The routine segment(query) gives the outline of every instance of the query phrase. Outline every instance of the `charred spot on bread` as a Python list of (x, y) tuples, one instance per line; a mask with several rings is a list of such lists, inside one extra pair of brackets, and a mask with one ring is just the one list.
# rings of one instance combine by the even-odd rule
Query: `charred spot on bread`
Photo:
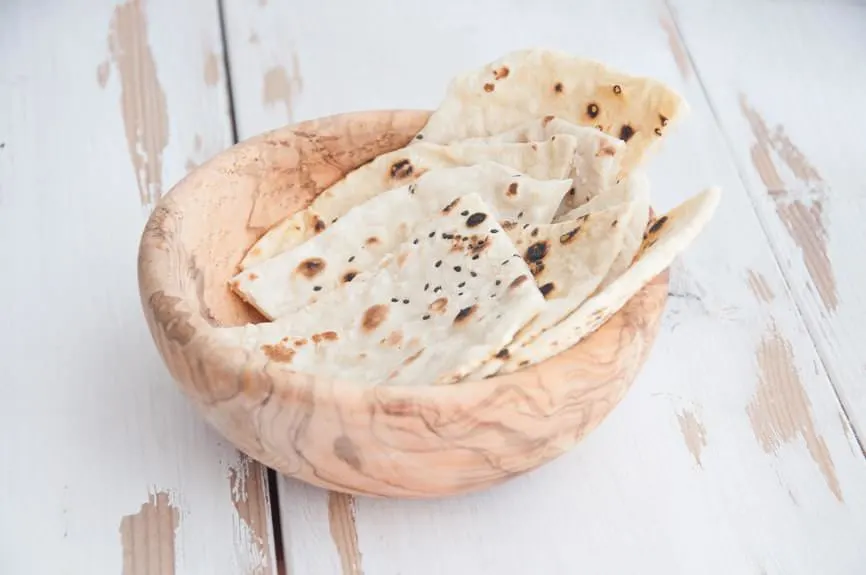
[(625, 142), (628, 142), (632, 138), (636, 131), (628, 124), (623, 124), (620, 129), (619, 138)]
[(297, 272), (308, 278), (312, 278), (322, 272), (326, 267), (326, 263), (324, 259), (317, 257), (308, 258), (299, 263), (296, 269)]
[(532, 244), (527, 249), (524, 257), (529, 262), (536, 262), (541, 260), (546, 257), (549, 252), (549, 248), (550, 246), (548, 241), (544, 240)]
[(363, 330), (369, 332), (373, 331), (386, 320), (389, 312), (388, 306), (383, 304), (378, 304), (370, 307), (364, 312), (362, 319), (362, 326)]
[(410, 160), (406, 158), (395, 161), (390, 168), (390, 175), (392, 179), (403, 179), (412, 175), (414, 171), (414, 167), (412, 165)]
[(477, 309), (477, 304), (473, 304), (473, 305), (463, 308), (458, 312), (454, 319), (454, 324), (459, 324), (465, 322)]

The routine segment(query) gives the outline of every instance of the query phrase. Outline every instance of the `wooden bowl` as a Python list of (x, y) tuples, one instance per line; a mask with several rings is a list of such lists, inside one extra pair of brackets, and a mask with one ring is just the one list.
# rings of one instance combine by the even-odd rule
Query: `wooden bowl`
[(597, 426), (623, 397), (643, 363), (656, 337), (667, 294), (667, 272), (658, 276), (594, 334), (552, 359), (512, 374), (448, 386), (370, 387), (300, 374), (258, 355), (216, 343), (213, 335), (220, 326), (234, 326), (263, 319), (229, 290), (227, 283), (246, 250), (272, 223), (303, 207), (344, 174), (376, 156), (406, 145), (430, 115), (424, 111), (378, 111), (334, 116), (283, 128), (246, 140), (221, 153), (185, 177), (161, 200), (144, 228), (139, 255), (139, 286), (144, 313), (157, 347), (172, 376), (213, 426), (245, 453), (282, 473), (328, 489), (357, 494), (416, 498), (441, 496), (481, 489), (537, 467), (563, 453)]

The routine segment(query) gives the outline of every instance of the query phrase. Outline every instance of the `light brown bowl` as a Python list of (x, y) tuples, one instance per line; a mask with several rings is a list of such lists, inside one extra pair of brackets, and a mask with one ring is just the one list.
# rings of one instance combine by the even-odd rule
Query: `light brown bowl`
[(233, 326), (262, 319), (226, 287), (246, 249), (274, 222), (308, 204), (315, 196), (347, 172), (378, 155), (406, 145), (429, 117), (425, 111), (379, 111), (334, 116), (286, 127), (249, 139), (219, 154), (184, 178), (158, 203), (143, 232), (139, 256), (139, 283), (143, 309), (153, 337), (170, 373), (211, 424), (242, 451), (282, 473), (322, 487), (350, 493), (400, 497), (434, 497), (481, 489), (532, 469), (560, 455), (598, 425), (623, 397), (644, 361), (656, 336), (667, 294), (667, 271), (649, 284), (592, 336), (552, 359), (509, 375), (448, 386), (369, 387), (294, 373), (284, 364), (271, 363), (262, 355), (216, 344), (213, 335), (218, 326)]

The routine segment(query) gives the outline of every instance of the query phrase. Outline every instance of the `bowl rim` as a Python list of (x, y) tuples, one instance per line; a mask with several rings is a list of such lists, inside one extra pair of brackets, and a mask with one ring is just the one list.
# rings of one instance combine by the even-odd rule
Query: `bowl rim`
[[(273, 384), (297, 386), (300, 381), (312, 380), (314, 389), (326, 384), (331, 388), (329, 395), (350, 398), (359, 394), (375, 401), (423, 400), (439, 405), (465, 406), (467, 399), (486, 397), (499, 388), (518, 388), (529, 378), (544, 380), (552, 365), (569, 361), (569, 356), (607, 331), (618, 328), (611, 320), (621, 316), (652, 287), (664, 284), (665, 292), (657, 312), (660, 319), (668, 300), (669, 268), (665, 269), (637, 292), (601, 326), (577, 343), (544, 360), (511, 373), (441, 385), (363, 385), (342, 379), (323, 377), (292, 370), (288, 365), (271, 361), (262, 354), (228, 345), (219, 335), (220, 326), (211, 324), (202, 314), (198, 302), (194, 302), (178, 287), (180, 266), (172, 264), (166, 245), (172, 245), (170, 225), (177, 225), (184, 215), (177, 201), (200, 192), (195, 185), (204, 175), (225, 165), (228, 159), (269, 139), (297, 137), (296, 131), (308, 130), (312, 127), (387, 115), (414, 117), (430, 116), (432, 110), (416, 109), (372, 109), (345, 112), (293, 123), (263, 132), (242, 140), (219, 152), (181, 178), (159, 200), (149, 216), (142, 232), (138, 252), (138, 279), (141, 302), (151, 334), (171, 372), (171, 362), (159, 341), (163, 337), (191, 356), (215, 370), (217, 376), (225, 376), (238, 382), (238, 391), (247, 395), (270, 394), (275, 390), (262, 390), (260, 374), (267, 373)], [(657, 329), (648, 343), (651, 348), (656, 338)], [(215, 397), (212, 389), (206, 389), (211, 399)], [(172, 371), (172, 376), (179, 381), (183, 379)]]

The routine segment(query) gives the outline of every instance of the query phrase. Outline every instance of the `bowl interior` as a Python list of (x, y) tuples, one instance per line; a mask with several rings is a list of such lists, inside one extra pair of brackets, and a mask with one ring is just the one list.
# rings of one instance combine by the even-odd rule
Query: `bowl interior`
[(232, 326), (264, 321), (262, 315), (234, 294), (227, 283), (238, 271), (238, 264), (251, 245), (273, 224), (310, 204), (316, 196), (348, 172), (382, 154), (406, 145), (427, 120), (429, 111), (390, 111), (340, 115), (272, 131), (242, 142), (209, 161), (177, 185), (172, 195), (173, 208), (183, 213), (178, 245), (183, 245), (188, 268), (187, 295), (198, 301), (201, 314), (211, 325)]

